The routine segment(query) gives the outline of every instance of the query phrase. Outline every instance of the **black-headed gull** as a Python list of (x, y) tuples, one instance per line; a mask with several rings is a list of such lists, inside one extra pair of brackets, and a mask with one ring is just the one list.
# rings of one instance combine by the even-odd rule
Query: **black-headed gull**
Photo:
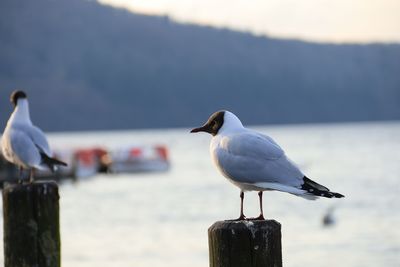
[(344, 197), (342, 194), (336, 193), (306, 177), (300, 170), (285, 154), (282, 148), (270, 137), (244, 127), (239, 119), (232, 113), (228, 111), (218, 111), (211, 115), (207, 122), (202, 126), (191, 130), (192, 133), (201, 132), (206, 132), (212, 135), (210, 146), (211, 157), (219, 170), (229, 181), (240, 188), (241, 207), (239, 220), (244, 219), (243, 207), (244, 191), (259, 191), (260, 216), (255, 219), (264, 219), (262, 204), (262, 197), (263, 191), (274, 190), (286, 192), (308, 199), (315, 199), (319, 197), (336, 198)]
[(40, 129), (33, 125), (30, 119), (29, 106), (26, 94), (22, 91), (14, 91), (11, 95), (10, 100), (14, 106), (14, 110), (8, 121), (1, 140), (2, 152), (6, 160), (20, 167), (20, 175), (23, 169), (30, 169), (30, 180), (32, 183), (34, 169), (38, 169), (43, 170), (47, 168), (54, 171), (57, 165), (67, 166), (67, 164), (52, 157), (52, 153), (47, 140), (44, 134)]

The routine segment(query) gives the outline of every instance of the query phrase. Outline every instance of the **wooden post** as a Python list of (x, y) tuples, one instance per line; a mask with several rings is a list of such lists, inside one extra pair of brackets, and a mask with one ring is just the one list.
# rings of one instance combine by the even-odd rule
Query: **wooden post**
[(281, 224), (274, 220), (255, 220), (253, 221), (219, 221), (215, 223), (208, 229), (209, 249), (209, 257), (210, 267), (282, 267), (281, 236)]
[(3, 207), (4, 229), (4, 267), (60, 267), (60, 242), (59, 219), (59, 202), (58, 185), (52, 181), (46, 181), (44, 182), (35, 182), (31, 184), (6, 184), (3, 190)]

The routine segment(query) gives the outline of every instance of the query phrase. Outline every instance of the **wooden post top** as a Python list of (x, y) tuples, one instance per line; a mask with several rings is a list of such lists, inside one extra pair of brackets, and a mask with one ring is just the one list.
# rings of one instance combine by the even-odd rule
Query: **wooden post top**
[(213, 224), (208, 230), (209, 243), (210, 267), (282, 267), (281, 234), (281, 224), (274, 220), (252, 220), (228, 221), (219, 221)]
[(211, 230), (224, 229), (241, 230), (250, 229), (257, 230), (264, 229), (262, 230), (280, 231), (281, 229), (281, 224), (275, 220), (238, 220), (240, 221), (232, 220), (225, 220), (223, 221), (218, 221), (213, 224), (209, 229), (209, 231)]
[(11, 193), (17, 191), (25, 191), (36, 190), (40, 192), (45, 194), (47, 193), (52, 194), (54, 190), (58, 190), (58, 184), (54, 181), (35, 181), (31, 183), (17, 184), (19, 183), (5, 183), (4, 186), (3, 191), (9, 193)]
[(60, 247), (61, 242), (60, 238), (59, 219), (59, 195), (57, 182), (52, 181), (37, 181), (32, 183), (18, 184), (6, 184), (3, 190), (3, 210), (4, 232), (4, 267), (29, 266), (52, 267), (60, 267), (61, 258)]

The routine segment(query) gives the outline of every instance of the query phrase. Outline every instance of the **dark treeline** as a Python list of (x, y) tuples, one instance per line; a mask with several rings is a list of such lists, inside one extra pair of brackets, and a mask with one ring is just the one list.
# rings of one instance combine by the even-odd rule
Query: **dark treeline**
[(300, 41), (268, 38), (235, 31), (175, 23), (168, 18), (133, 14), (123, 10), (101, 5), (94, 1), (74, 0), (0, 0), (0, 122), (3, 127), (12, 109), (8, 100), (10, 92), (17, 87), (26, 90), (30, 98), (32, 119), (45, 130), (59, 131), (68, 130), (146, 128), (163, 127), (196, 126), (207, 118), (211, 112), (220, 109), (231, 109), (247, 124), (318, 122), (400, 119), (400, 44), (345, 45), (321, 44)]

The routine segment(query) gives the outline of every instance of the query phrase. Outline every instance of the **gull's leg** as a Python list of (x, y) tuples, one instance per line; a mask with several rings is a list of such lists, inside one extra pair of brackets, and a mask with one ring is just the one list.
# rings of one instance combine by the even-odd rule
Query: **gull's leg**
[(246, 219), (246, 218), (243, 212), (243, 207), (244, 197), (244, 193), (242, 190), (240, 193), (241, 202), (240, 215), (240, 217), (236, 220), (240, 221), (238, 220), (242, 220)]
[(259, 191), (258, 195), (259, 197), (260, 213), (259, 217), (255, 218), (257, 220), (265, 220), (264, 216), (263, 215), (263, 205), (262, 201), (263, 191)]
[(30, 170), (30, 177), (29, 181), (31, 184), (34, 180), (34, 170), (32, 167)]
[(22, 178), (23, 174), (23, 168), (21, 167), (19, 167), (19, 175), (18, 184), (22, 184), (23, 182), (23, 176)]

